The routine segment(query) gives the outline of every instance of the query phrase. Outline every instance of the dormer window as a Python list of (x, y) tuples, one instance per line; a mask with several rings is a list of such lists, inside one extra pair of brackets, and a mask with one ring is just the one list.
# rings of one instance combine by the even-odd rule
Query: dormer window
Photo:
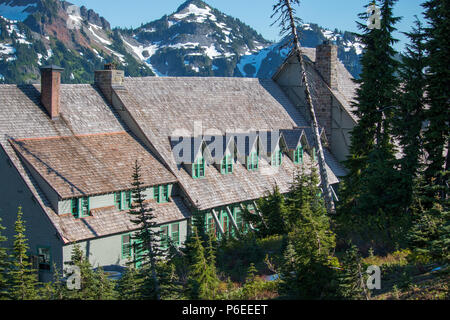
[(116, 192), (114, 195), (115, 199), (115, 205), (118, 210), (127, 210), (131, 208), (132, 198), (131, 191), (124, 191), (120, 192)]
[(276, 149), (272, 155), (272, 159), (271, 163), (273, 167), (280, 167), (282, 163), (282, 151), (280, 149)]
[(169, 186), (167, 185), (160, 185), (162, 186), (157, 186), (153, 187), (153, 196), (154, 200), (158, 203), (165, 203), (169, 202)]
[(302, 164), (303, 162), (303, 146), (301, 145), (299, 145), (294, 152), (294, 163), (297, 164)]
[(192, 175), (194, 179), (203, 178), (205, 177), (205, 161), (203, 157), (198, 157), (194, 164), (193, 163), (193, 168)]
[(71, 199), (71, 212), (74, 217), (78, 219), (79, 218), (88, 217), (89, 215), (90, 208), (89, 207), (89, 197), (85, 197), (81, 198)]
[(259, 161), (258, 152), (255, 151), (251, 153), (250, 156), (247, 157), (247, 169), (250, 171), (256, 171), (258, 168)]
[(221, 164), (221, 173), (226, 175), (227, 174), (231, 174), (233, 171), (233, 158), (232, 156), (228, 154), (222, 159)]

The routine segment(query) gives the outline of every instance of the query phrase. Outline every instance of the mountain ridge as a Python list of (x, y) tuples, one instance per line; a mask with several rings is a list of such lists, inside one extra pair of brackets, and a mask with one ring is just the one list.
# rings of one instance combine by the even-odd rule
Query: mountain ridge
[[(37, 82), (39, 78), (39, 67), (44, 64), (59, 64), (65, 69), (62, 76), (63, 83), (84, 83), (93, 81), (93, 71), (102, 67), (105, 62), (116, 62), (119, 68), (124, 69), (127, 76), (209, 76), (270, 77), (284, 60), (287, 50), (281, 50), (281, 43), (273, 43), (265, 39), (256, 31), (241, 21), (210, 6), (206, 2), (199, 0), (185, 1), (172, 13), (133, 29), (119, 28), (112, 28), (107, 20), (94, 11), (83, 6), (79, 7), (66, 1), (50, 0), (0, 0), (0, 82), (9, 83)], [(354, 76), (359, 74), (359, 55), (361, 50), (355, 36), (351, 33), (326, 30), (314, 24), (306, 24), (300, 27), (303, 35), (302, 44), (307, 47), (313, 47), (328, 39), (336, 40), (339, 50), (339, 57)]]

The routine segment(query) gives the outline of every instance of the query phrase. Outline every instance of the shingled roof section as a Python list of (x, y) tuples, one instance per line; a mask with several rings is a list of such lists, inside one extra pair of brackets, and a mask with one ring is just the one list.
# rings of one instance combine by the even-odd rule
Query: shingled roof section
[(46, 180), (62, 199), (71, 198), (86, 195), (91, 195), (111, 193), (116, 191), (132, 189), (131, 180), (136, 159), (141, 167), (141, 181), (145, 187), (176, 182), (176, 178), (142, 145), (126, 132), (117, 133), (70, 136), (66, 137), (38, 138), (10, 140), (14, 147), (27, 162), (31, 164), (41, 177)]
[[(61, 84), (61, 115), (59, 119), (51, 120), (40, 104), (40, 85), (0, 85), (0, 146), (5, 152), (33, 195), (45, 212), (45, 216), (55, 227), (62, 240), (66, 243), (92, 238), (98, 234), (105, 235), (113, 233), (126, 232), (130, 226), (126, 216), (118, 212), (108, 212), (114, 214), (106, 219), (100, 215), (90, 218), (92, 223), (96, 221), (99, 226), (94, 228), (95, 234), (87, 227), (84, 220), (77, 220), (71, 216), (59, 216), (54, 210), (50, 202), (16, 152), (9, 141), (33, 138), (44, 138), (65, 137), (92, 134), (111, 134), (125, 131), (129, 128), (125, 127), (116, 112), (108, 105), (95, 87), (91, 85), (73, 85)], [(181, 201), (173, 201), (176, 206), (171, 212), (182, 212), (184, 217), (187, 213)]]
[[(115, 206), (101, 208), (91, 210), (92, 216), (75, 220), (71, 215), (65, 215), (60, 218), (60, 225), (69, 237), (70, 242), (80, 241), (87, 239), (133, 231), (138, 229), (136, 225), (131, 222), (132, 216), (126, 211), (118, 211)], [(190, 212), (181, 198), (173, 197), (170, 202), (162, 204), (155, 203), (154, 200), (146, 202), (146, 206), (153, 209), (152, 213), (155, 215), (155, 222), (159, 225), (165, 224), (171, 222), (184, 220), (190, 217)]]
[[(192, 202), (200, 211), (224, 205), (251, 200), (264, 196), (277, 184), (282, 192), (287, 192), (299, 167), (293, 164), (289, 157), (284, 156), (282, 166), (274, 169), (264, 158), (259, 162), (260, 168), (255, 172), (248, 171), (244, 165), (238, 164), (234, 166), (233, 174), (223, 175), (213, 166), (208, 166), (205, 179), (193, 179), (187, 171), (176, 163), (171, 152), (171, 145), (167, 137), (174, 136), (174, 132), (194, 132), (194, 126), (197, 130), (197, 134), (206, 134), (210, 131), (219, 131), (224, 135), (231, 132), (252, 132), (268, 130), (292, 129), (299, 126), (304, 127), (308, 124), (274, 81), (266, 79), (232, 78), (183, 78), (169, 77), (159, 78), (152, 77), (148, 78), (125, 78), (124, 90), (116, 90), (116, 94), (135, 121), (167, 163)], [(338, 179), (331, 171), (329, 175), (331, 183), (337, 183)], [(306, 164), (310, 164), (310, 158), (305, 156)], [(200, 123), (202, 130), (198, 132)]]

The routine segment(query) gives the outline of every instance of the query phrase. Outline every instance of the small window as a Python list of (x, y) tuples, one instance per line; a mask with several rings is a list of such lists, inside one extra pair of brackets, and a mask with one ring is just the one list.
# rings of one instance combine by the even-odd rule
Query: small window
[(221, 162), (221, 173), (224, 174), (231, 174), (233, 171), (233, 157), (230, 155), (226, 155), (222, 161)]
[(153, 189), (153, 199), (157, 202), (159, 203), (160, 195), (160, 193), (159, 186), (154, 186)]
[(79, 200), (78, 198), (76, 199), (72, 199), (71, 202), (71, 211), (72, 215), (76, 218), (79, 218)]
[(49, 271), (51, 267), (51, 261), (50, 248), (48, 247), (38, 247), (38, 264), (39, 270), (45, 270)]
[(81, 217), (88, 217), (89, 215), (89, 210), (90, 212), (89, 205), (89, 197), (83, 197), (81, 200), (82, 204), (81, 205)]
[(193, 166), (193, 178), (204, 178), (205, 176), (205, 161), (203, 157), (199, 157), (196, 161)]
[(115, 198), (115, 205), (118, 210), (122, 210), (123, 209), (122, 206), (122, 196), (121, 192), (117, 192), (114, 194)]
[(170, 198), (169, 191), (169, 185), (166, 185), (162, 186), (155, 186), (153, 189), (153, 196), (154, 200), (158, 203), (165, 203), (169, 202), (169, 196)]
[(131, 208), (132, 202), (132, 195), (131, 191), (125, 191), (124, 194), (124, 209), (127, 210)]
[(131, 235), (129, 234), (122, 236), (122, 259), (126, 259), (130, 258), (132, 254)]
[(171, 225), (171, 239), (175, 245), (179, 246), (180, 245), (180, 241), (179, 224), (177, 223)]
[(161, 186), (162, 191), (161, 194), (161, 198), (160, 202), (163, 203), (167, 203), (169, 200), (169, 185), (163, 185), (165, 186)]

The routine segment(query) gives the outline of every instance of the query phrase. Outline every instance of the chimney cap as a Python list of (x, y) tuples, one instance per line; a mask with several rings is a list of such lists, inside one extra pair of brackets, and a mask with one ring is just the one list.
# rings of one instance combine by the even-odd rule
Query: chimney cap
[(58, 71), (62, 71), (65, 69), (55, 65), (46, 65), (48, 66), (41, 67), (40, 70), (49, 70)]

